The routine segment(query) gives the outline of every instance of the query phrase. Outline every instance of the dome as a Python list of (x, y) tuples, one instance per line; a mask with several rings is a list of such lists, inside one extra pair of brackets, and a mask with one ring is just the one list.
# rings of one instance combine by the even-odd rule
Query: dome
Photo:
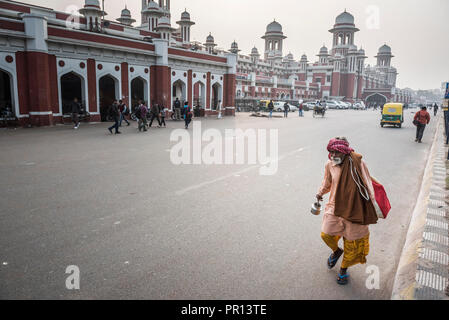
[(123, 17), (131, 17), (131, 13), (130, 10), (129, 10), (125, 7), (126, 8), (122, 10), (121, 15)]
[(159, 18), (157, 27), (170, 27), (171, 25), (169, 18), (165, 16), (164, 16), (160, 18)]
[(269, 33), (273, 32), (282, 33), (282, 27), (279, 23), (274, 20), (274, 21), (267, 26), (266, 32)]
[(231, 48), (236, 49), (238, 49), (238, 45), (235, 41), (231, 44)]
[(99, 0), (86, 0), (85, 3), (85, 7), (88, 6), (92, 6), (100, 8), (100, 5)]
[(206, 42), (209, 43), (214, 43), (215, 42), (214, 38), (211, 34), (207, 37)]
[(190, 14), (185, 10), (181, 15), (181, 20), (190, 20)]
[(301, 58), (302, 61), (307, 61), (307, 57), (304, 53)]
[(148, 9), (150, 9), (154, 11), (154, 10), (158, 11), (162, 9), (160, 8), (159, 4), (152, 0), (150, 1), (149, 1), (148, 5)]
[(294, 57), (292, 53), (289, 53), (286, 57), (287, 60), (294, 60)]
[(342, 13), (338, 16), (337, 16), (335, 24), (338, 25), (343, 24), (350, 25), (354, 25), (354, 16), (346, 11)]
[(255, 47), (251, 50), (251, 55), (259, 55), (258, 49)]
[(358, 52), (360, 55), (365, 55), (365, 50), (361, 48)]
[(379, 48), (379, 52), (377, 53), (382, 54), (391, 54), (392, 50), (391, 51), (391, 47), (389, 47), (389, 46), (385, 44), (384, 46), (383, 44), (383, 46)]
[(328, 54), (328, 48), (326, 46), (322, 46), (324, 47), (321, 47), (320, 52), (320, 54)]

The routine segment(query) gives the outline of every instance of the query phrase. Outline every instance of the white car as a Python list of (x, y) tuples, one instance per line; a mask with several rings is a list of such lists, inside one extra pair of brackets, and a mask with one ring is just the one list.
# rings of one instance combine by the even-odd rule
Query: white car
[(337, 105), (338, 105), (338, 109), (346, 109), (347, 107), (347, 105), (341, 101), (336, 101)]
[(330, 109), (340, 109), (340, 105), (335, 101), (326, 101), (326, 106)]
[(353, 109), (358, 110), (366, 110), (366, 107), (363, 101), (359, 101), (361, 102), (358, 102), (353, 105)]

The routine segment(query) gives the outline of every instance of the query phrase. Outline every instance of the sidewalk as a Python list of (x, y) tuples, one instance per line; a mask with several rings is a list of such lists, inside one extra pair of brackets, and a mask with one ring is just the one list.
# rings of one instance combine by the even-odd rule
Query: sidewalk
[(408, 232), (406, 241), (399, 265), (393, 289), (392, 299), (397, 300), (449, 300), (449, 192), (446, 183), (449, 170), (446, 166), (446, 160), (448, 148), (445, 144), (444, 121), (440, 114), (439, 122), (423, 179), (421, 190)]

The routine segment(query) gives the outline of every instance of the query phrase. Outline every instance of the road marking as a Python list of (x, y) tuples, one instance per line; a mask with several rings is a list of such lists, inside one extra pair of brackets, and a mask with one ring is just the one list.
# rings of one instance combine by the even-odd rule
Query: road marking
[[(239, 176), (254, 169), (258, 169), (264, 166), (265, 165), (254, 165), (236, 172), (208, 181), (203, 182), (199, 184), (193, 185), (191, 186), (175, 192), (177, 196), (183, 195), (191, 191), (202, 188), (209, 185), (237, 176)], [(303, 151), (308, 147), (304, 147), (306, 148), (301, 148), (288, 153), (279, 157), (277, 161), (275, 162), (279, 162), (290, 156)]]
[(447, 279), (438, 275), (421, 270), (419, 270), (416, 275), (416, 280), (420, 285), (432, 288), (440, 291), (444, 291), (446, 287), (447, 281)]
[(424, 234), (423, 236), (425, 240), (430, 241), (447, 246), (449, 246), (449, 237), (439, 234), (430, 232), (424, 232)]
[(427, 224), (429, 226), (436, 227), (445, 230), (447, 230), (449, 226), (448, 225), (448, 224), (444, 222), (431, 219), (427, 219), (426, 225)]
[(425, 248), (419, 253), (420, 258), (428, 260), (434, 262), (444, 265), (448, 265), (449, 263), (449, 255), (445, 253), (433, 250), (426, 248)]

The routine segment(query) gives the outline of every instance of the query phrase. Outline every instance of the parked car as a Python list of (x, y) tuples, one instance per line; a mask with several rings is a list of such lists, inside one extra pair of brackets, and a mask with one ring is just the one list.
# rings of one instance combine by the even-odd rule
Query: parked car
[(326, 105), (328, 108), (329, 109), (338, 109), (340, 108), (338, 103), (335, 101), (326, 101)]
[(356, 102), (353, 106), (353, 109), (358, 110), (366, 110), (366, 107), (363, 101), (358, 101), (360, 102)]

